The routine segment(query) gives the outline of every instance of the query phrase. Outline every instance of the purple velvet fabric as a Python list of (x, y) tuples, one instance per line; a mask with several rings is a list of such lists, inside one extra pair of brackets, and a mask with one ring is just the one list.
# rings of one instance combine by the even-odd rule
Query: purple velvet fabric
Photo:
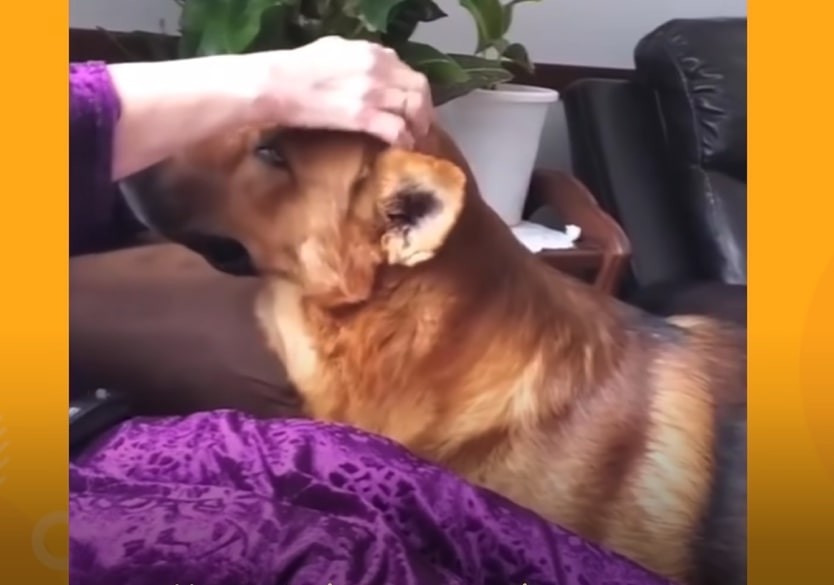
[(616, 555), (592, 545), (492, 493), (471, 486), (409, 454), (391, 441), (346, 427), (298, 420), (264, 421), (226, 410), (174, 418), (130, 421), (98, 443), (70, 469), (70, 585), (198, 584), (203, 585), (430, 585), (446, 584), (545, 585), (659, 585), (666, 583)]
[[(219, 411), (180, 418), (129, 421), (70, 466), (70, 584), (75, 585), (328, 585), (421, 585), (493, 583), (497, 585), (660, 585), (667, 584), (620, 557), (592, 545), (493, 494), (475, 488), (432, 465), (418, 460), (389, 441), (347, 428), (304, 421), (258, 421), (234, 412)], [(119, 103), (104, 65), (100, 64), (70, 65), (71, 247), (76, 253), (101, 245), (119, 231), (110, 175), (113, 128), (119, 114)]]

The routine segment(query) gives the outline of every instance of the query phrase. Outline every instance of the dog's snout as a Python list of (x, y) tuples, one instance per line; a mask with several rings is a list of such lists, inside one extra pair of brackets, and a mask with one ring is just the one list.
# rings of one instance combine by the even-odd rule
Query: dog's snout
[(177, 238), (178, 242), (204, 257), (209, 264), (219, 271), (235, 276), (255, 276), (257, 273), (250, 255), (244, 246), (234, 239), (216, 236), (199, 234), (188, 234)]
[(210, 214), (210, 197), (201, 183), (179, 177), (176, 181), (158, 165), (135, 174), (120, 182), (120, 190), (125, 201), (136, 218), (148, 228), (188, 248), (204, 257), (209, 264), (219, 271), (236, 276), (255, 276), (256, 272), (250, 256), (244, 246), (234, 239), (208, 233), (205, 225)]

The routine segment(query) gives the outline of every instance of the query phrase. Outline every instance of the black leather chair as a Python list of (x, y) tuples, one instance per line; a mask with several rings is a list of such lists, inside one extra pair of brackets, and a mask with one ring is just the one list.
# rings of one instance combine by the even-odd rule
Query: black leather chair
[(631, 267), (622, 296), (639, 304), (657, 304), (657, 297), (668, 298), (692, 287), (732, 285), (736, 289), (746, 287), (746, 167), (747, 157), (746, 18), (672, 19), (645, 36), (634, 49), (635, 73), (632, 81), (588, 79), (574, 83), (563, 94), (575, 175), (589, 187), (605, 210), (621, 223), (632, 244)]

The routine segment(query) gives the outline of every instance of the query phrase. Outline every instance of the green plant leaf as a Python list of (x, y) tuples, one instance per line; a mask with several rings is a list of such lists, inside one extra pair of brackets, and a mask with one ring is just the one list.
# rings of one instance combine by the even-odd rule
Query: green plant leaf
[(422, 22), (429, 23), (447, 17), (447, 13), (440, 8), (433, 0), (406, 0), (393, 11), (392, 20), (396, 20), (401, 19), (418, 23)]
[(404, 0), (360, 0), (359, 6), (360, 8), (360, 16), (368, 27), (375, 31), (386, 32), (389, 24), (389, 17), (393, 9), (402, 4)]
[(195, 56), (207, 56), (227, 53), (231, 52), (226, 48), (226, 32), (227, 12), (224, 6), (218, 3), (218, 7), (207, 12), (207, 18), (202, 27), (195, 50)]
[(497, 58), (500, 59), (501, 55), (505, 52), (510, 43), (505, 38), (500, 38), (493, 42), (491, 47), (495, 52), (497, 54)]
[(467, 74), (454, 59), (429, 45), (415, 42), (407, 42), (395, 48), (400, 58), (414, 69), (423, 73), (432, 83), (441, 84), (461, 83), (468, 80)]
[(463, 70), (467, 75), (468, 79), (464, 81), (455, 83), (437, 84), (432, 84), (432, 93), (434, 104), (438, 106), (463, 96), (477, 89), (489, 89), (498, 84), (506, 82), (512, 78), (512, 74), (502, 67), (498, 62), (469, 55), (449, 55)]
[(388, 46), (404, 43), (412, 36), (420, 22), (431, 22), (448, 16), (437, 5), (433, 0), (406, 0), (393, 8), (390, 14), (386, 30), (381, 40)]
[(298, 8), (298, 14), (312, 18), (320, 19), (326, 16), (330, 12), (331, 8), (332, 0), (298, 0), (297, 4)]
[(504, 10), (499, 0), (459, 0), (459, 4), (469, 12), (475, 22), (478, 35), (478, 41), (476, 52), (480, 53), (492, 46), (497, 41), (503, 37), (504, 28)]
[(256, 38), (250, 45), (247, 52), (271, 50), (290, 49), (299, 46), (296, 31), (292, 27), (299, 17), (296, 7), (288, 4), (274, 6), (264, 12), (259, 33)]
[(183, 15), (184, 26), (193, 31), (192, 47), (191, 56), (206, 56), (241, 52), (229, 44), (229, 37), (235, 33), (232, 25), (234, 4), (233, 0), (185, 0)]
[(518, 4), (526, 2), (541, 2), (541, 0), (512, 0), (503, 6), (503, 25), (502, 36), (507, 34), (512, 24), (514, 9), (514, 7)]
[(208, 14), (217, 2), (214, 0), (186, 0), (182, 5), (179, 20), (180, 38), (178, 55), (182, 58), (192, 57), (197, 55), (203, 34), (204, 23)]
[(244, 2), (237, 0), (186, 0), (183, 4), (180, 21), (181, 35), (180, 54), (184, 57), (246, 52), (254, 42), (261, 30), (264, 14), (275, 7), (291, 3), (295, 4), (297, 0), (248, 0)]
[(512, 74), (503, 67), (499, 62), (470, 55), (453, 54), (449, 54), (448, 57), (453, 60), (465, 71), (472, 81), (478, 84), (478, 88), (488, 88), (498, 84), (506, 82), (512, 79)]
[(406, 0), (402, 7), (404, 12), (408, 12), (412, 14), (415, 19), (420, 22), (432, 22), (439, 19), (447, 17), (447, 13), (440, 8), (433, 0)]
[(307, 17), (296, 14), (287, 17), (287, 24), (285, 34), (287, 36), (288, 48), (292, 48), (310, 43), (323, 35), (323, 22), (318, 18)]
[(529, 73), (532, 73), (534, 68), (526, 49), (521, 43), (510, 43), (502, 53), (502, 59), (509, 61), (521, 67)]
[(283, 4), (284, 0), (248, 0), (244, 2), (230, 0), (228, 9), (229, 19), (226, 25), (226, 31), (225, 48), (227, 53), (242, 53), (248, 49), (260, 32), (265, 12), (274, 7)]

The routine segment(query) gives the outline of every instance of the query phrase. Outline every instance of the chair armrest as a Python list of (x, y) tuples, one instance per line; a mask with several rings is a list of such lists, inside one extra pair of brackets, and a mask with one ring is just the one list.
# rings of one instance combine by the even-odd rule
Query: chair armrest
[(578, 225), (581, 230), (580, 240), (576, 249), (539, 253), (544, 258), (551, 254), (558, 258), (558, 264), (563, 267), (575, 264), (599, 262), (597, 274), (594, 280), (594, 286), (613, 295), (619, 286), (631, 253), (629, 241), (622, 229), (599, 205), (583, 184), (567, 173), (538, 169), (532, 175), (527, 204), (527, 208), (547, 207), (552, 210), (562, 223)]
[(719, 171), (709, 171), (693, 166), (681, 170), (681, 207), (686, 209), (689, 215), (693, 242), (697, 242), (701, 252), (699, 256), (701, 269), (707, 280), (739, 285), (746, 284), (747, 230), (747, 190), (745, 182)]

